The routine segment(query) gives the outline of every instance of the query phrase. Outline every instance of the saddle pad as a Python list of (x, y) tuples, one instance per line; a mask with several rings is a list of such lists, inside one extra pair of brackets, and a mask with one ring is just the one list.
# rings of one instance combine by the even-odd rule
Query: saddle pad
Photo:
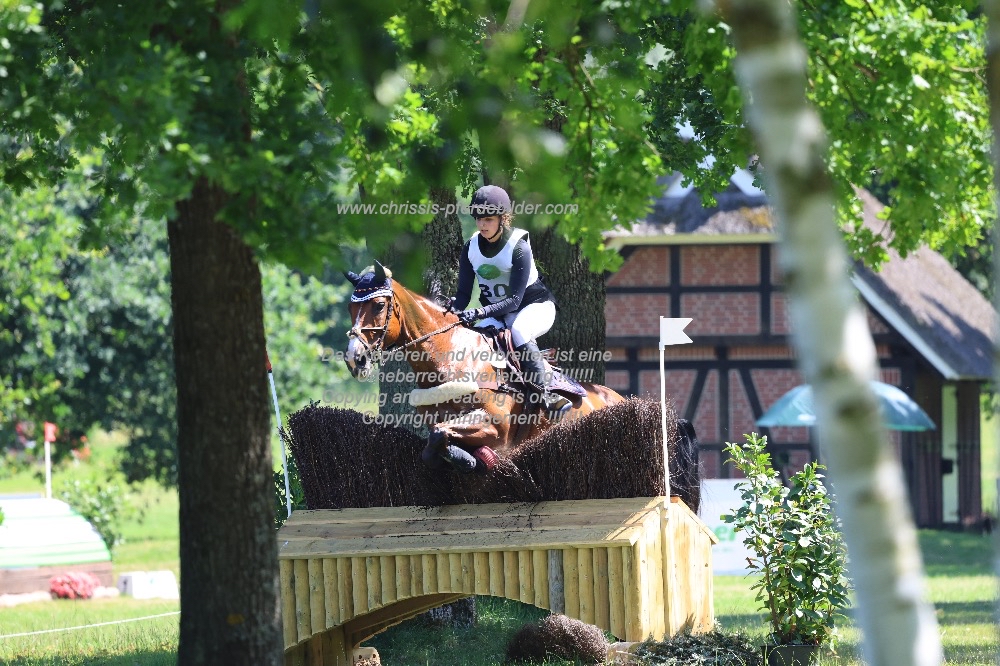
[(586, 391), (578, 381), (565, 375), (560, 370), (554, 370), (549, 387), (549, 391), (557, 391), (565, 394), (568, 396), (577, 396), (584, 397), (587, 395)]

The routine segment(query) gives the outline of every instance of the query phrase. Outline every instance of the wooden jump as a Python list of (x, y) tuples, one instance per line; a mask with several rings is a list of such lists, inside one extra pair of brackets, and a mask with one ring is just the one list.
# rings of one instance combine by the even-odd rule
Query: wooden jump
[(697, 632), (708, 631), (714, 625), (711, 549), (717, 538), (677, 497), (671, 503), (662, 497), (499, 504), (302, 511), (294, 513), (278, 533), (286, 666), (350, 666), (354, 649), (370, 636), (429, 609), (473, 594), (510, 598), (570, 616), (610, 632), (620, 640), (635, 641), (672, 635), (682, 630)]

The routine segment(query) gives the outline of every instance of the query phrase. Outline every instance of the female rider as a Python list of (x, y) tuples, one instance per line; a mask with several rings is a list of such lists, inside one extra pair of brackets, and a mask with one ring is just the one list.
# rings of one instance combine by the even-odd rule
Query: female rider
[[(460, 260), (458, 290), (450, 306), (465, 324), (491, 317), (503, 322), (510, 330), (525, 378), (551, 415), (568, 407), (569, 400), (547, 390), (547, 379), (536, 339), (551, 329), (556, 313), (555, 297), (541, 280), (533, 258), (527, 231), (511, 226), (512, 215), (510, 199), (505, 189), (488, 184), (476, 191), (470, 204), (471, 214), (476, 220), (478, 230), (464, 246)], [(478, 278), (482, 307), (466, 310), (471, 298), (473, 281)], [(541, 393), (530, 384), (539, 384)]]

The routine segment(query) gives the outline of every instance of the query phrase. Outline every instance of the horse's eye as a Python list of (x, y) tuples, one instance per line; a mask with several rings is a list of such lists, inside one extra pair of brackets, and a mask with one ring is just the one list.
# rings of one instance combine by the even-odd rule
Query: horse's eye
[(383, 302), (375, 302), (373, 305), (373, 309), (378, 312), (382, 311), (384, 309), (385, 303)]

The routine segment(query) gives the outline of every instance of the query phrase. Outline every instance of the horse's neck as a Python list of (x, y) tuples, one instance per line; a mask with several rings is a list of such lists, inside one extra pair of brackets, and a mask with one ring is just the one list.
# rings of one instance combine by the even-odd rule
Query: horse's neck
[(423, 387), (440, 384), (442, 380), (428, 380), (433, 376), (452, 379), (488, 380), (492, 374), (492, 367), (489, 362), (489, 347), (481, 335), (462, 326), (456, 326), (439, 333), (437, 331), (448, 326), (450, 319), (439, 313), (441, 309), (430, 300), (402, 288), (397, 294), (402, 315), (400, 336), (396, 346), (406, 346), (406, 359), (411, 367), (417, 374), (417, 384)]

